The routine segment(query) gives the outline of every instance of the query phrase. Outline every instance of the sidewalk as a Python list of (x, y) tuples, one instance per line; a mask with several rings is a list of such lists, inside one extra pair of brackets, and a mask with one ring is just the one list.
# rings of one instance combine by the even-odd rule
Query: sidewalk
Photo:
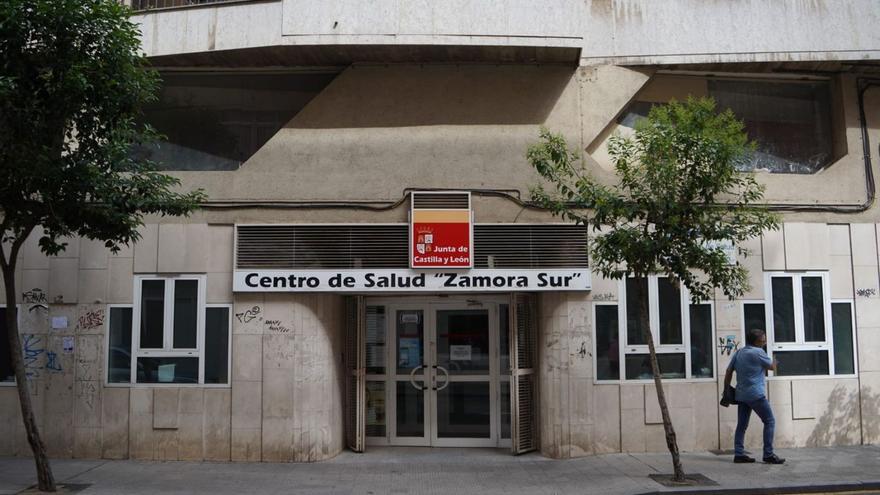
[[(647, 475), (671, 472), (668, 454), (612, 454), (569, 460), (550, 460), (537, 453), (515, 457), (502, 450), (478, 449), (372, 448), (365, 454), (343, 453), (333, 460), (310, 464), (167, 462), (83, 460), (53, 460), (53, 467), (58, 483), (90, 485), (78, 493), (85, 494), (252, 494), (454, 494), (632, 494), (676, 491), (657, 484)], [(880, 446), (780, 450), (779, 454), (789, 460), (783, 466), (761, 464), (734, 465), (730, 456), (717, 456), (711, 453), (690, 453), (682, 456), (685, 472), (703, 474), (720, 485), (695, 488), (705, 493), (732, 490), (736, 493), (801, 493), (872, 489), (880, 494)], [(36, 483), (31, 459), (0, 458), (0, 494), (14, 494)]]

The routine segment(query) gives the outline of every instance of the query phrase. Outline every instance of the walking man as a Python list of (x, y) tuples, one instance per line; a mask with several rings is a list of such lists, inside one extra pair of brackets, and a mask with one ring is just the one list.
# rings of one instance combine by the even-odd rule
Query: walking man
[(734, 354), (727, 369), (724, 382), (725, 391), (729, 387), (735, 370), (737, 377), (737, 385), (734, 397), (738, 403), (738, 418), (734, 441), (735, 447), (734, 463), (754, 463), (755, 459), (745, 454), (744, 438), (752, 410), (758, 415), (764, 424), (763, 437), (763, 462), (771, 464), (782, 464), (786, 460), (774, 454), (773, 443), (775, 420), (769, 402), (766, 397), (765, 382), (765, 370), (776, 370), (776, 362), (771, 360), (762, 348), (766, 343), (765, 331), (754, 329), (749, 331), (746, 337), (746, 346)]

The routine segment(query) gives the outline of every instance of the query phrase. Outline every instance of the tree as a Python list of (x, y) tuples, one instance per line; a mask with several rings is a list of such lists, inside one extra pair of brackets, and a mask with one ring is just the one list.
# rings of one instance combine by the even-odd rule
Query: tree
[[(8, 309), (16, 306), (16, 291), (14, 273), (20, 249), (31, 232), (40, 235), (39, 246), (48, 256), (65, 250), (64, 236), (76, 236), (103, 241), (112, 252), (136, 240), (145, 214), (186, 215), (205, 197), (201, 191), (177, 193), (178, 180), (157, 172), (151, 164), (133, 159), (128, 149), (153, 135), (152, 130), (137, 122), (143, 105), (154, 97), (160, 80), (141, 53), (138, 29), (128, 18), (128, 9), (113, 0), (5, 0), (0, 3), (0, 175), (0, 232), (2, 239), (0, 259)], [(13, 366), (27, 437), (35, 458), (40, 490), (55, 491), (55, 485), (43, 442), (37, 428), (22, 357), (22, 350), (15, 311), (5, 312)]]
[[(549, 192), (542, 186), (533, 187), (533, 200), (565, 219), (590, 226), (595, 235), (589, 246), (592, 269), (608, 279), (635, 278), (641, 329), (649, 350), (649, 358), (676, 482), (685, 482), (674, 429), (667, 406), (650, 326), (646, 278), (652, 274), (665, 274), (675, 285), (687, 287), (693, 303), (713, 299), (716, 288), (732, 299), (748, 290), (748, 273), (743, 266), (729, 263), (723, 247), (724, 242), (736, 245), (769, 229), (778, 229), (778, 217), (757, 204), (763, 199), (763, 188), (752, 175), (738, 172), (735, 165), (753, 151), (743, 127), (730, 110), (717, 113), (713, 99), (689, 99), (685, 102), (674, 102), (653, 107), (648, 116), (637, 124), (633, 137), (614, 136), (610, 139), (608, 149), (618, 181), (616, 185), (602, 185), (579, 164), (579, 155), (569, 150), (563, 137), (542, 128), (542, 142), (529, 148), (527, 158), (538, 173), (553, 188)], [(738, 247), (740, 254), (749, 254)]]

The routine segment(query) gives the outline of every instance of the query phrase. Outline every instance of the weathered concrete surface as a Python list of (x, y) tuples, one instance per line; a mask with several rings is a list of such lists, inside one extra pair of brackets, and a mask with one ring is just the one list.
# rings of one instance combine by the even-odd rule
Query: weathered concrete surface
[(723, 62), (758, 62), (880, 59), (880, 35), (874, 27), (880, 22), (880, 12), (874, 0), (741, 0), (719, 1), (689, 0), (566, 0), (485, 2), (478, 0), (464, 0), (455, 2), (378, 0), (364, 3), (358, 0), (278, 0), (152, 12), (134, 17), (141, 24), (144, 50), (151, 56), (277, 46), (301, 46), (310, 51), (315, 46), (436, 46), (581, 48), (581, 63), (650, 64)]

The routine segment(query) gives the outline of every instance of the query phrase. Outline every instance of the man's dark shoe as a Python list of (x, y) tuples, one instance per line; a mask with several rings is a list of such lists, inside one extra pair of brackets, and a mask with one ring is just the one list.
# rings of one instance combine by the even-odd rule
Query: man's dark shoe
[(756, 462), (755, 458), (750, 457), (746, 455), (738, 455), (734, 457), (734, 463), (752, 463)]
[(773, 456), (763, 458), (763, 462), (769, 464), (782, 464), (786, 461), (784, 460), (786, 459), (778, 457), (776, 454), (771, 455)]

